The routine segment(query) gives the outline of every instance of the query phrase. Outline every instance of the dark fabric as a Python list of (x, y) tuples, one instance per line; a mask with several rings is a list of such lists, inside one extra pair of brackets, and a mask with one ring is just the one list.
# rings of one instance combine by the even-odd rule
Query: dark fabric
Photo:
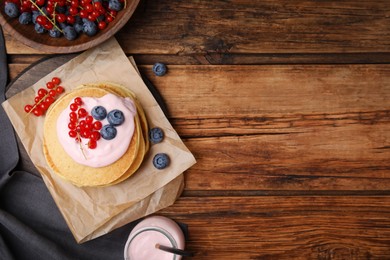
[(1, 201), (0, 204), (0, 222), (1, 246), (0, 259), (123, 259), (123, 250), (128, 236), (135, 223), (127, 225), (108, 234), (93, 240), (81, 244), (77, 244), (41, 178), (26, 172), (20, 171), (16, 171), (11, 176), (7, 183), (0, 192)]
[[(8, 74), (7, 59), (5, 49), (5, 44), (1, 26), (0, 28), (0, 141), (0, 181), (4, 178), (7, 178), (7, 176), (10, 172), (16, 165), (19, 159), (19, 157), (16, 140), (14, 132), (12, 125), (7, 116), (1, 104), (5, 99), (5, 91), (7, 82)], [(5, 182), (0, 182), (0, 189), (1, 187), (1, 183)]]

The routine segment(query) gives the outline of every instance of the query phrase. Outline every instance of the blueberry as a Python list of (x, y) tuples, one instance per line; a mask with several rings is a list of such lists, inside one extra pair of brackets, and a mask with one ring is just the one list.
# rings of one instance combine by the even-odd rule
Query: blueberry
[(33, 11), (32, 14), (33, 12), (32, 17), (32, 21), (35, 25), (36, 23), (36, 19), (40, 14), (40, 12), (38, 11)]
[(106, 140), (110, 140), (116, 137), (117, 131), (115, 127), (111, 125), (104, 125), (100, 131), (101, 137)]
[(155, 143), (160, 143), (163, 139), (164, 138), (164, 134), (162, 129), (158, 127), (156, 127), (149, 130), (149, 139), (152, 143), (157, 144)]
[(55, 9), (56, 12), (59, 13), (65, 13), (67, 11), (67, 7), (65, 6), (63, 6), (57, 5)]
[(7, 2), (5, 5), (5, 9), (4, 10), (7, 15), (12, 18), (15, 18), (19, 16), (19, 9), (16, 4), (11, 2)]
[(63, 29), (63, 33), (66, 39), (70, 40), (71, 41), (76, 39), (78, 35), (73, 26), (68, 26)]
[(161, 63), (158, 62), (153, 65), (153, 71), (156, 76), (162, 76), (166, 74), (167, 70), (167, 68), (165, 64)]
[(23, 12), (19, 17), (19, 22), (22, 24), (28, 24), (32, 22), (32, 14), (28, 12)]
[(110, 124), (116, 126), (121, 125), (124, 121), (125, 120), (123, 112), (117, 109), (110, 111), (107, 116), (107, 119)]
[(75, 23), (74, 26), (75, 31), (79, 34), (83, 32), (83, 26), (82, 22), (80, 23)]
[(105, 117), (106, 119), (107, 113), (106, 109), (102, 106), (96, 106), (92, 108), (91, 114), (94, 119), (99, 120), (103, 120)]
[(103, 14), (97, 17), (98, 22), (99, 21), (104, 21), (105, 19), (105, 15)]
[(118, 11), (122, 10), (124, 6), (123, 3), (122, 3), (118, 0), (109, 0), (108, 8), (111, 10)]
[(35, 31), (40, 34), (42, 34), (46, 32), (46, 29), (41, 25), (37, 23), (36, 23), (34, 27)]
[(59, 27), (60, 29), (61, 27), (61, 30), (65, 29), (68, 25), (68, 24), (64, 22), (65, 23), (58, 23)]
[(83, 30), (85, 34), (89, 36), (93, 36), (98, 32), (98, 28), (96, 24), (96, 23), (93, 22), (87, 19), (83, 19)]
[(163, 169), (167, 167), (170, 163), (170, 159), (167, 154), (163, 153), (159, 153), (155, 155), (153, 159), (153, 165), (158, 169)]
[(82, 24), (82, 20), (80, 16), (76, 15), (78, 16), (74, 16), (75, 20), (75, 25), (77, 23)]
[(55, 28), (54, 28), (50, 30), (49, 31), (49, 35), (54, 38), (58, 38), (61, 37), (61, 32)]

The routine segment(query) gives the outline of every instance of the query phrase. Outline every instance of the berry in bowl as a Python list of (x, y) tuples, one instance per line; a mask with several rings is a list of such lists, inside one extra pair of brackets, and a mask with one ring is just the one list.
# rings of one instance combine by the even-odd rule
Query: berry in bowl
[(27, 45), (34, 48), (45, 52), (58, 53), (69, 53), (82, 51), (95, 46), (111, 37), (126, 24), (134, 12), (140, 0), (7, 0), (0, 3), (0, 23), (6, 31), (18, 40)]

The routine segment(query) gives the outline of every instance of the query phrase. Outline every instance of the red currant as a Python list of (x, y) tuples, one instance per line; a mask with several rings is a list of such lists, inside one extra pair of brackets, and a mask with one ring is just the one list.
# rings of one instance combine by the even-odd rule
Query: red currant
[(76, 123), (75, 122), (71, 122), (68, 124), (68, 128), (71, 130), (75, 130), (76, 128)]
[(74, 103), (78, 105), (82, 105), (83, 103), (81, 97), (77, 97), (74, 99)]
[(31, 109), (34, 107), (31, 105), (27, 105), (24, 107), (24, 111), (27, 113), (31, 112)]
[(70, 117), (70, 122), (75, 123), (77, 123), (78, 120), (77, 117)]
[(80, 10), (79, 15), (81, 18), (87, 18), (88, 16), (88, 12), (87, 11), (83, 9), (84, 10)]
[(77, 118), (77, 113), (72, 111), (72, 113), (71, 111), (69, 115), (71, 119), (72, 118), (78, 119)]
[(91, 131), (93, 128), (92, 124), (90, 123), (86, 123), (84, 127), (85, 130)]
[(102, 2), (94, 2), (93, 5), (96, 10), (100, 10), (104, 8), (103, 7), (101, 3)]
[(108, 15), (107, 14), (106, 19), (107, 23), (111, 23), (114, 19), (112, 16)]
[(71, 138), (73, 138), (77, 137), (77, 132), (73, 130), (70, 130), (72, 131), (68, 131), (70, 132), (68, 133)]
[(57, 93), (56, 92), (56, 91), (52, 89), (50, 90), (49, 91), (49, 95), (53, 97), (55, 97)]
[(89, 115), (87, 116), (86, 116), (85, 120), (87, 124), (91, 124), (92, 127), (93, 117)]
[(106, 22), (102, 21), (101, 20), (98, 24), (98, 28), (101, 30), (105, 29), (107, 25)]
[(100, 139), (101, 137), (100, 133), (97, 131), (92, 131), (90, 135), (90, 139), (94, 140), (96, 141)]
[(36, 116), (41, 116), (43, 113), (42, 109), (38, 106), (33, 109), (33, 114)]
[(46, 7), (46, 11), (50, 14), (53, 14), (54, 10), (54, 5), (49, 5), (49, 3)]
[(46, 17), (42, 15), (38, 15), (36, 19), (36, 22), (41, 25), (42, 25), (42, 26), (48, 22), (47, 18)]
[(56, 85), (59, 85), (61, 82), (60, 78), (56, 77), (53, 77), (51, 82)]
[(87, 20), (94, 21), (96, 20), (96, 16), (94, 16), (91, 12), (90, 14), (88, 14), (87, 18), (89, 19)]
[(46, 89), (41, 88), (37, 91), (39, 92), (37, 93), (39, 97), (43, 97), (48, 93)]
[(55, 86), (53, 82), (48, 82), (47, 81), (46, 86), (48, 89), (53, 89)]
[(68, 15), (66, 18), (67, 23), (70, 24), (74, 24), (75, 22), (75, 17), (71, 15)]
[[(60, 23), (64, 23), (65, 22), (67, 18), (65, 14), (59, 13), (61, 14), (57, 14), (56, 16), (56, 20)], [(56, 84), (57, 85), (60, 83)]]
[(99, 121), (97, 121), (93, 123), (93, 129), (98, 130), (100, 130), (102, 127), (102, 123)]
[(73, 111), (77, 111), (78, 107), (79, 107), (76, 103), (72, 103), (70, 106), (70, 110)]
[(89, 138), (91, 133), (91, 131), (87, 130), (82, 130), (81, 135), (81, 136), (85, 138)]
[(81, 120), (79, 123), (79, 125), (81, 129), (82, 130), (83, 130), (86, 124), (85, 120)]
[(74, 16), (78, 14), (78, 8), (73, 6), (72, 5), (69, 9), (69, 14)]
[(82, 118), (86, 116), (87, 115), (87, 111), (83, 108), (81, 108), (78, 110), (78, 114), (80, 118)]
[(59, 94), (63, 93), (65, 91), (63, 87), (62, 86), (58, 86), (56, 89), (56, 92)]
[(90, 139), (88, 143), (88, 148), (93, 149), (95, 149), (97, 147), (97, 143), (96, 140)]
[(89, 13), (91, 13), (94, 9), (92, 4), (88, 4), (84, 6), (84, 9)]
[(40, 105), (39, 105), (42, 110), (42, 111), (46, 111), (48, 108), (49, 106), (50, 105), (45, 102), (41, 102)]
[(66, 0), (58, 0), (56, 1), (59, 7), (60, 5), (62, 7), (66, 5)]
[(43, 27), (48, 30), (51, 30), (53, 28), (53, 24), (49, 22), (45, 24), (44, 23)]
[(78, 7), (79, 5), (79, 1), (77, 0), (71, 0), (70, 3), (71, 7)]
[(50, 96), (49, 96), (47, 97), (46, 97), (44, 102), (49, 103), (47, 104), (52, 104), (54, 102), (54, 98)]

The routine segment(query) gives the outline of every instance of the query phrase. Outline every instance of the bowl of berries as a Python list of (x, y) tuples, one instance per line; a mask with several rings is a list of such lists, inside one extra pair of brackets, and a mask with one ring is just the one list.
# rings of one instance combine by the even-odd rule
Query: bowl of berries
[(44, 52), (55, 53), (70, 53), (82, 51), (93, 47), (103, 42), (111, 37), (127, 23), (138, 5), (140, 0), (6, 0), (0, 2), (0, 23), (4, 29), (16, 39), (29, 46)]

